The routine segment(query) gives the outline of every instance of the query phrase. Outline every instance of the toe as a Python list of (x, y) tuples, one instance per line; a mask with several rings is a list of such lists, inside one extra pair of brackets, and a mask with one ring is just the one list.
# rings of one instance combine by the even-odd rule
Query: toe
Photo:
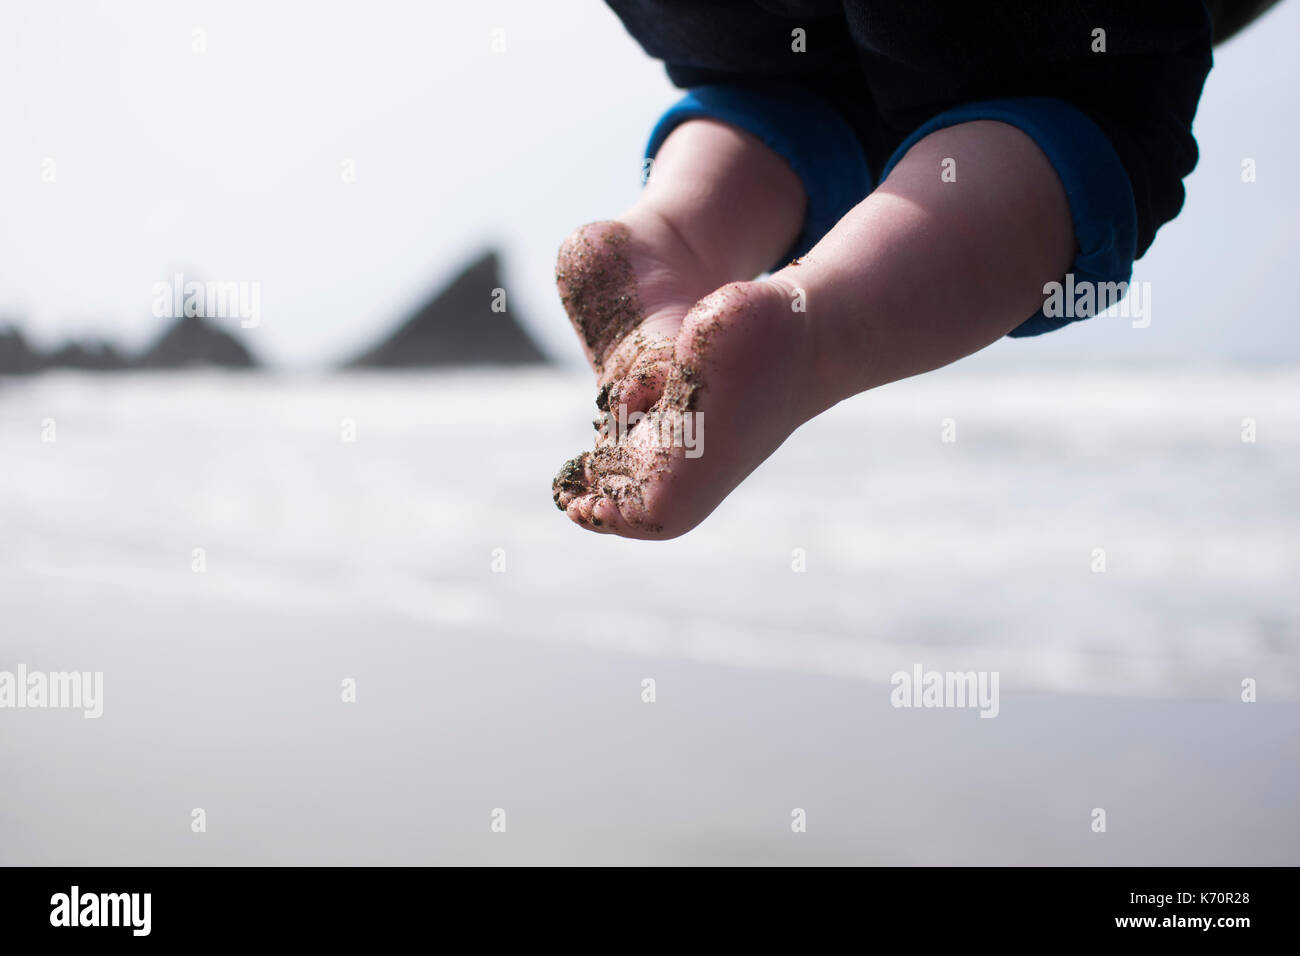
[(607, 497), (602, 496), (595, 499), (592, 506), (592, 522), (601, 532), (625, 536), (631, 536), (631, 529), (621, 513), (615, 501)]
[(564, 464), (553, 481), (553, 499), (560, 510), (568, 510), (573, 501), (588, 492), (589, 480), (587, 464), (591, 456), (591, 452), (583, 452), (582, 454), (571, 459)]
[(615, 383), (609, 394), (609, 405), (612, 410), (623, 407), (628, 415), (638, 412), (646, 413), (663, 393), (669, 370), (669, 363), (665, 361), (655, 361), (638, 365), (629, 375)]
[(608, 533), (610, 529), (606, 527), (603, 519), (596, 513), (596, 507), (602, 500), (598, 494), (587, 494), (576, 498), (571, 502), (566, 510), (568, 517), (576, 524), (586, 529), (600, 533)]

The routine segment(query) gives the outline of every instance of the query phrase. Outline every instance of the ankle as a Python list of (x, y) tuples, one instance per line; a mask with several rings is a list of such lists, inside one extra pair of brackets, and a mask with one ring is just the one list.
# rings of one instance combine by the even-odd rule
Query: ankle
[(724, 250), (719, 250), (697, 240), (693, 235), (690, 223), (670, 210), (643, 200), (618, 217), (618, 221), (626, 225), (639, 242), (643, 243), (655, 258), (667, 263), (672, 263), (710, 280), (710, 289), (734, 278)]
[(850, 334), (838, 323), (831, 321), (833, 311), (818, 293), (803, 284), (812, 276), (799, 274), (799, 266), (793, 264), (768, 277), (767, 282), (781, 291), (786, 309), (803, 324), (803, 335), (808, 344), (807, 364), (809, 373), (808, 394), (810, 401), (806, 417), (811, 418), (868, 388), (865, 361), (866, 348), (859, 336)]

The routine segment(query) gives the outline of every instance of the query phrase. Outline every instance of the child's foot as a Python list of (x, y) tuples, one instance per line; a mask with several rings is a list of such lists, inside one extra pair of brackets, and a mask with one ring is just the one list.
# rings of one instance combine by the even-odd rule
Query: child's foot
[[(556, 502), (577, 524), (636, 538), (674, 538), (695, 526), (801, 424), (845, 397), (947, 364), (998, 340), (1041, 306), (1044, 284), (1066, 274), (1076, 248), (1067, 195), (1050, 161), (1033, 139), (1006, 122), (974, 121), (938, 130), (914, 145), (881, 185), (848, 213), (808, 254), (766, 280), (726, 284), (695, 304), (680, 325), (653, 317), (678, 313), (700, 276), (646, 265), (638, 249), (639, 227), (633, 225), (622, 285), (638, 296), (642, 308), (624, 316), (600, 302), (599, 284), (581, 283), (592, 292), (569, 302), (604, 371), (603, 401), (615, 409), (630, 394), (629, 413), (653, 395), (646, 417), (598, 436), (595, 449), (566, 464), (552, 486)], [(792, 242), (805, 205), (797, 178), (760, 144), (699, 120), (674, 131), (657, 161), (664, 175), (639, 206), (669, 208), (696, 250), (714, 250), (728, 276), (749, 275)], [(643, 350), (623, 344), (640, 322), (673, 342), (654, 346), (662, 389), (625, 385)], [(936, 174), (949, 156), (962, 163), (964, 187), (942, 183)], [(678, 255), (682, 268), (708, 261), (691, 255), (683, 243)], [(746, 179), (746, 171), (765, 165), (772, 175)], [(607, 250), (592, 262), (619, 261)], [(676, 137), (683, 149), (663, 158)], [(705, 168), (702, 177), (688, 176), (692, 164)], [(672, 291), (660, 294), (651, 276)], [(614, 321), (588, 322), (613, 313)], [(579, 289), (568, 276), (561, 286)]]
[(596, 449), (568, 462), (553, 482), (556, 504), (581, 526), (633, 538), (664, 539), (679, 536), (699, 523), (800, 425), (831, 404), (818, 380), (817, 357), (804, 313), (792, 310), (790, 290), (781, 279), (727, 284), (698, 302), (682, 322), (665, 362), (666, 382), (645, 417), (625, 431), (598, 436)]
[(564, 241), (557, 256), (556, 279), (562, 301), (597, 376), (599, 407), (623, 403), (636, 410), (648, 409), (662, 391), (673, 346), (687, 312), (700, 297), (726, 280), (725, 276), (709, 275), (668, 222), (644, 213), (624, 221), (600, 221), (579, 228)]

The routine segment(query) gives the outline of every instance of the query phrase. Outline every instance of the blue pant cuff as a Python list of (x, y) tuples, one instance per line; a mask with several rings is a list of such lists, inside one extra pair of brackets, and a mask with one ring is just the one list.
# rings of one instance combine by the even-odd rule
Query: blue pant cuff
[(808, 200), (804, 225), (792, 248), (773, 266), (773, 271), (806, 252), (874, 187), (862, 146), (848, 123), (831, 107), (808, 91), (796, 88), (769, 88), (721, 84), (693, 88), (661, 117), (653, 130), (644, 155), (652, 160), (672, 130), (688, 119), (711, 118), (748, 131), (785, 159), (799, 177)]
[[(1075, 288), (1085, 283), (1127, 283), (1131, 276), (1137, 237), (1136, 207), (1128, 174), (1105, 133), (1083, 113), (1063, 100), (1029, 97), (969, 103), (939, 114), (914, 131), (891, 156), (881, 176), (882, 181), (906, 152), (922, 138), (942, 128), (977, 120), (996, 120), (1016, 127), (1032, 138), (1047, 156), (1065, 188), (1078, 249), (1072, 268)], [(1069, 316), (1047, 316), (1042, 309), (1008, 334), (1014, 337), (1038, 335), (1090, 316), (1068, 309)]]

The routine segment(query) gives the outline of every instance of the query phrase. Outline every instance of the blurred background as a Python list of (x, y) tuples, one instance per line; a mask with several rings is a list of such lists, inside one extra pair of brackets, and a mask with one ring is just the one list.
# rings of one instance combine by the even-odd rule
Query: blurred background
[[(483, 862), (1300, 863), (1300, 633), (1294, 589), (1300, 567), (1300, 315), (1289, 280), (1300, 250), (1295, 37), (1300, 8), (1286, 2), (1217, 52), (1195, 127), (1202, 152), (1181, 217), (1165, 226), (1133, 278), (1149, 284), (1149, 327), (1106, 315), (1041, 338), (1003, 341), (954, 367), (861, 396), (807, 425), (694, 533), (653, 545), (584, 534), (553, 508), (549, 482), (562, 461), (591, 444), (592, 383), (553, 290), (554, 249), (576, 224), (617, 214), (634, 201), (648, 129), (676, 93), (601, 3), (500, 1), (468, 4), (41, 3), (8, 11), (0, 47), (0, 421), (0, 669), (104, 671), (104, 714), (0, 710), (0, 863)], [(914, 666), (1001, 673), (1001, 715), (891, 709), (889, 675)], [(257, 312), (189, 321), (169, 308), (175, 278), (240, 285)], [(1114, 822), (1106, 834), (1089, 829), (1097, 806)], [(508, 833), (489, 830), (493, 809), (508, 811)], [(807, 810), (808, 832), (791, 833), (792, 809)], [(191, 830), (192, 809), (205, 808), (208, 831)]]

